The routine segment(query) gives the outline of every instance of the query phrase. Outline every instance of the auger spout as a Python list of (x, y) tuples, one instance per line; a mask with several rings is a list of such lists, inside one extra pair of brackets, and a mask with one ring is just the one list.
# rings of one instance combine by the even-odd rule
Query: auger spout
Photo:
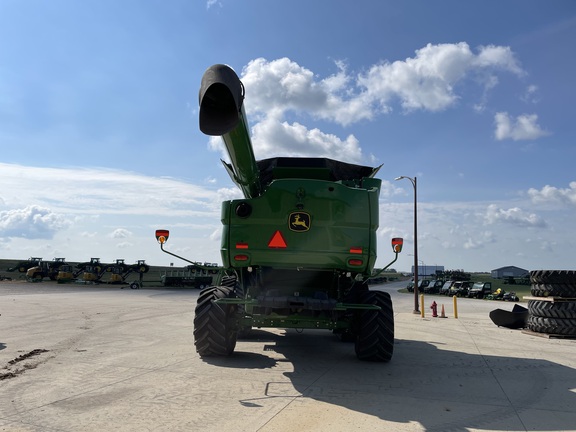
[(232, 179), (240, 188), (247, 199), (260, 196), (262, 192), (259, 177), (259, 172), (253, 150), (243, 104), (244, 94), (244, 87), (237, 75), (228, 65), (216, 64), (207, 69), (203, 76), (199, 95), (200, 111), (199, 116), (200, 130), (207, 135), (222, 137), (232, 164), (223, 162)]

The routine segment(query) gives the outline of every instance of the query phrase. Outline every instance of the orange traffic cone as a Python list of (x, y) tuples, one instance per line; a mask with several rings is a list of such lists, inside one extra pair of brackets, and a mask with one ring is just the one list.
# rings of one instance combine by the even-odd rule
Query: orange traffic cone
[(445, 311), (444, 304), (442, 304), (441, 311), (440, 319), (441, 318), (447, 318), (445, 314)]

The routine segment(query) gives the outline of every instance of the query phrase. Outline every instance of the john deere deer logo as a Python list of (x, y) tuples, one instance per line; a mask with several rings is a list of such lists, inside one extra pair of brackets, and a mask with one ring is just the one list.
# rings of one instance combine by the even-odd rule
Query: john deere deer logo
[(302, 232), (310, 230), (310, 221), (311, 219), (309, 214), (304, 212), (295, 212), (290, 214), (289, 219), (289, 229), (293, 231)]

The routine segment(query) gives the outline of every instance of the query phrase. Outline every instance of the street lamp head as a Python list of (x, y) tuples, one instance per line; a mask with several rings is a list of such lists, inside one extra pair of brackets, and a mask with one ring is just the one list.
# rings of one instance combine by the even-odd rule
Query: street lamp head
[(405, 176), (402, 176), (395, 178), (396, 181), (404, 179), (408, 179), (413, 185), (415, 189), (416, 187), (416, 177), (412, 178), (412, 177)]

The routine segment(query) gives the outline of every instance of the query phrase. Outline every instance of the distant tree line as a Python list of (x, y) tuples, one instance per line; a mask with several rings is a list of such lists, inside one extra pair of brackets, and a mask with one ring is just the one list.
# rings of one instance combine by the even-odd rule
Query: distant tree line
[(456, 270), (452, 270), (438, 271), (436, 272), (437, 278), (445, 280), (462, 281), (467, 281), (471, 280), (471, 274), (467, 273), (460, 269)]

